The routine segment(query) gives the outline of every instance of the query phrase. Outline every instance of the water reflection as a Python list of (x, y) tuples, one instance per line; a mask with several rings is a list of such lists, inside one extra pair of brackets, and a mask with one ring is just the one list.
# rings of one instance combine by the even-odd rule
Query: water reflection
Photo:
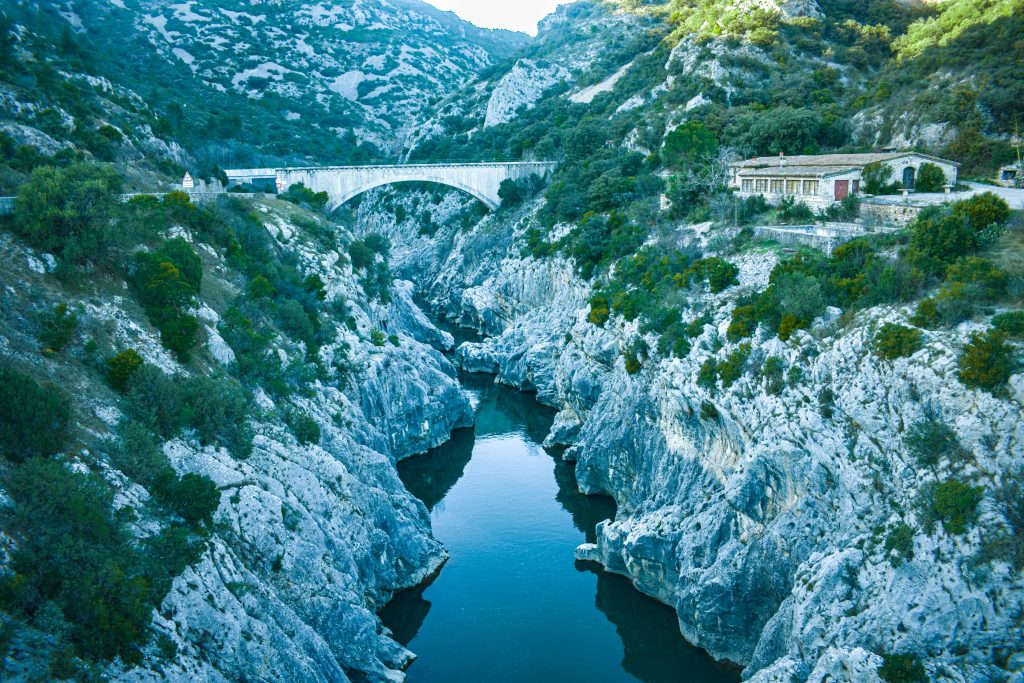
[(615, 503), (612, 498), (599, 495), (588, 496), (579, 492), (574, 470), (574, 463), (554, 458), (554, 474), (558, 489), (556, 499), (565, 510), (569, 512), (577, 529), (584, 533), (586, 542), (591, 543), (596, 542), (596, 525), (603, 520), (615, 518)]
[(384, 624), (392, 631), (394, 640), (406, 647), (416, 636), (431, 608), (431, 603), (423, 597), (430, 584), (423, 584), (412, 589), (395, 594), (391, 600), (380, 610), (379, 615)]
[(597, 576), (596, 606), (615, 626), (624, 647), (622, 663), (624, 669), (640, 680), (650, 683), (700, 683), (738, 677), (734, 668), (714, 662), (705, 652), (689, 645), (680, 633), (675, 612), (667, 606), (638, 592), (626, 578), (599, 570), (589, 563), (578, 563), (577, 567), (582, 571), (589, 571)]
[(456, 433), (452, 441), (427, 455), (400, 462), (398, 470), (406, 486), (430, 508), (434, 533), (448, 548), (452, 558), (431, 584), (396, 595), (380, 614), (398, 641), (420, 656), (408, 670), (409, 682), (424, 681), (619, 681), (724, 683), (738, 681), (737, 672), (716, 666), (706, 654), (688, 644), (680, 635), (673, 610), (637, 592), (626, 579), (573, 562), (573, 547), (584, 540), (595, 541), (595, 524), (614, 515), (613, 500), (579, 494), (572, 466), (540, 448), (555, 413), (525, 394), (494, 384), (490, 376), (466, 375), (465, 386), (476, 397), (477, 427)]
[(476, 438), (473, 427), (454, 431), (449, 442), (425, 454), (401, 461), (398, 465), (399, 475), (409, 491), (426, 505), (431, 512), (461, 477), (467, 464), (471, 458)]

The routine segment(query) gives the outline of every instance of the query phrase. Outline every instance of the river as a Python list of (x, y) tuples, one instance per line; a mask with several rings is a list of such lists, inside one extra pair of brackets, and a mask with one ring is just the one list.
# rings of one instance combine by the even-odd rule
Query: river
[(446, 445), (398, 464), (404, 484), (430, 509), (434, 534), (450, 551), (450, 559), (432, 583), (398, 594), (380, 613), (397, 640), (419, 655), (408, 670), (409, 683), (500, 681), (544, 683), (548, 681), (722, 683), (739, 681), (737, 669), (716, 664), (705, 652), (687, 643), (679, 633), (674, 610), (638, 592), (625, 578), (601, 571), (596, 565), (574, 562), (573, 548), (584, 541), (594, 542), (596, 524), (615, 515), (612, 499), (579, 494), (572, 465), (554, 457), (540, 446), (555, 413), (531, 396), (493, 383), (491, 376), (466, 375), (463, 383), (473, 398), (477, 419), (475, 428), (457, 431)]

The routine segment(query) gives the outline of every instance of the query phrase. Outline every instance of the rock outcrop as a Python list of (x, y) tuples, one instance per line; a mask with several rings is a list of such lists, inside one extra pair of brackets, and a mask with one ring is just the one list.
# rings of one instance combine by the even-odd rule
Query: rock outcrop
[[(681, 633), (717, 657), (745, 665), (745, 678), (761, 683), (786, 680), (875, 680), (881, 652), (916, 652), (937, 680), (1000, 680), (1019, 667), (1024, 580), (1007, 562), (980, 560), (984, 530), (1002, 526), (1002, 515), (986, 497), (976, 529), (959, 538), (928, 527), (919, 502), (923, 490), (955, 472), (950, 462), (931, 469), (917, 464), (903, 443), (910, 426), (927, 418), (950, 424), (970, 454), (966, 467), (956, 472), (991, 491), (1020, 461), (1024, 427), (1018, 376), (1012, 401), (964, 387), (955, 378), (956, 353), (975, 325), (928, 333), (926, 346), (910, 358), (882, 362), (870, 350), (874, 330), (887, 321), (906, 321), (910, 307), (876, 307), (840, 324), (834, 309), (786, 343), (763, 332), (753, 340), (755, 358), (778, 357), (792, 370), (783, 389), (770, 393), (756, 371), (713, 391), (697, 384), (698, 369), (708, 357), (722, 358), (735, 346), (722, 343), (734, 299), (743, 292), (763, 289), (776, 258), (770, 250), (729, 257), (740, 266), (740, 285), (719, 295), (690, 291), (687, 316), (706, 309), (714, 314), (684, 359), (644, 357), (638, 374), (627, 374), (620, 355), (638, 328), (617, 318), (599, 328), (586, 320), (588, 289), (565, 260), (523, 257), (513, 237), (527, 222), (522, 214), (485, 220), (473, 230), (459, 232), (441, 266), (431, 264), (424, 293), (439, 312), (490, 337), (458, 347), (457, 360), (467, 370), (495, 373), (499, 381), (537, 393), (538, 399), (561, 410), (545, 445), (566, 447), (564, 458), (574, 461), (581, 491), (613, 496), (619, 508), (615, 520), (599, 525), (596, 545), (576, 549), (579, 559), (596, 560), (678, 611)], [(901, 562), (884, 547), (887, 533), (900, 523), (914, 528), (912, 556)]]

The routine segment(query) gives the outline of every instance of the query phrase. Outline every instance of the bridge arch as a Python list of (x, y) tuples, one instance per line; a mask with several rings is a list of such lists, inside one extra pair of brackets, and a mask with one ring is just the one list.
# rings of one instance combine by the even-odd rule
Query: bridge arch
[(355, 197), (373, 189), (387, 185), (409, 182), (429, 182), (460, 190), (476, 198), (488, 207), (491, 211), (495, 211), (500, 205), (500, 198), (488, 196), (478, 189), (459, 182), (420, 177), (389, 180), (374, 180), (355, 187), (336, 199), (332, 196), (326, 209), (329, 213), (336, 210)]
[(499, 189), (502, 182), (509, 179), (520, 180), (536, 175), (545, 177), (552, 172), (556, 164), (551, 161), (525, 162), (421, 164), (244, 169), (226, 171), (230, 183), (243, 183), (273, 179), (280, 192), (299, 182), (314, 192), (326, 192), (329, 197), (328, 206), (331, 211), (358, 195), (379, 186), (396, 183), (416, 181), (437, 183), (455, 188), (474, 196), (494, 211), (501, 203)]

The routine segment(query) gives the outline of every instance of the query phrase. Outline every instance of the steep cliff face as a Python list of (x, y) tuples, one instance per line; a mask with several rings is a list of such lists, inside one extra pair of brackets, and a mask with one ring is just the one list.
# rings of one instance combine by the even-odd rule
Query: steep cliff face
[[(990, 495), (1020, 460), (1024, 423), (1022, 375), (1015, 375), (1007, 398), (964, 387), (955, 377), (956, 354), (977, 323), (927, 334), (924, 347), (911, 357), (884, 362), (871, 352), (871, 339), (883, 322), (906, 322), (913, 307), (878, 306), (841, 321), (835, 308), (786, 342), (764, 332), (752, 340), (754, 358), (782, 358), (788, 379), (774, 388), (757, 372), (747, 372), (729, 386), (698, 384), (701, 366), (707, 358), (725, 359), (737, 346), (724, 340), (735, 299), (765, 287), (778, 255), (770, 248), (728, 255), (739, 268), (739, 284), (715, 295), (701, 285), (688, 292), (684, 317), (712, 311), (684, 358), (664, 358), (651, 351), (636, 374), (626, 372), (622, 352), (638, 335), (636, 324), (616, 317), (601, 327), (587, 321), (589, 288), (564, 258), (525, 258), (521, 238), (538, 204), (491, 216), (469, 230), (443, 224), (434, 237), (404, 235), (392, 228), (395, 261), (421, 273), (422, 294), (442, 315), (489, 335), (484, 342), (463, 344), (456, 353), (463, 369), (497, 374), (498, 380), (531, 392), (560, 411), (545, 445), (565, 447), (564, 458), (575, 461), (580, 490), (613, 496), (618, 506), (615, 520), (599, 526), (597, 546), (579, 551), (677, 610), (682, 634), (715, 656), (745, 665), (745, 677), (755, 681), (876, 680), (882, 652), (917, 652), (935, 680), (1001, 680), (1024, 665), (1019, 655), (1024, 582), (1008, 562), (982, 559), (986, 535), (1006, 524)], [(960, 537), (929, 527), (920, 503), (924, 490), (954, 473), (987, 490), (974, 531)], [(950, 424), (968, 454), (959, 464), (944, 460), (935, 467), (922, 466), (907, 450), (910, 426), (928, 419)], [(907, 558), (895, 559), (886, 540), (899, 524), (913, 529)], [(683, 227), (670, 239), (700, 243), (698, 231)], [(404, 259), (435, 249), (442, 260)], [(387, 229), (387, 218), (376, 213), (375, 229)]]
[[(321, 278), (325, 299), (340, 301), (336, 337), (318, 350), (324, 367), (345, 368), (347, 381), (333, 370), (290, 397), (255, 389), (255, 409), (248, 423), (255, 434), (252, 453), (243, 459), (218, 446), (203, 446), (189, 431), (163, 445), (163, 450), (177, 474), (205, 474), (219, 487), (219, 500), (201, 557), (178, 576), (155, 613), (139, 666), (115, 662), (106, 672), (121, 680), (397, 680), (413, 655), (390, 639), (374, 613), (394, 591), (418, 584), (443, 564), (447, 552), (431, 535), (427, 509), (404, 489), (394, 467), (396, 460), (443, 443), (453, 428), (471, 425), (474, 417), (450, 362), (429, 344), (451, 345), (450, 337), (435, 328), (409, 298), (409, 283), (399, 283), (389, 304), (367, 299), (348, 261), (309, 231), (320, 222), (282, 202), (272, 202), (257, 211), (278, 249), (295, 257), (303, 274)], [(7, 235), (2, 237), (4, 309), (0, 348), (7, 362), (27, 364), (79, 388), (76, 410), (94, 448), (71, 449), (63, 455), (73, 469), (98, 473), (115, 490), (115, 507), (136, 513), (130, 532), (144, 542), (161, 529), (166, 516), (152, 491), (120, 471), (110, 453), (117, 441), (105, 441), (127, 411), (121, 396), (99, 381), (76, 341), (67, 353), (40, 358), (33, 311), (54, 297), (73, 297), (46, 268), (54, 262)], [(170, 233), (185, 239), (206, 258), (206, 298), (197, 304), (206, 348), (184, 366), (163, 348), (148, 321), (131, 298), (100, 296), (100, 304), (87, 299), (80, 311), (80, 331), (108, 335), (114, 346), (135, 348), (146, 362), (180, 378), (219, 373), (237, 359), (218, 331), (226, 302), (237, 289), (238, 277), (217, 251), (190, 230), (176, 225)], [(44, 672), (51, 643), (32, 641), (34, 630), (26, 626), (14, 635), (5, 674), (29, 679)], [(268, 352), (293, 365), (303, 357), (303, 346), (281, 334)], [(298, 438), (286, 423), (293, 414), (307, 415), (318, 428), (318, 438)], [(392, 339), (379, 346), (371, 337), (385, 319)], [(103, 293), (112, 285), (98, 278), (90, 283)], [(5, 536), (5, 553), (18, 547)]]

